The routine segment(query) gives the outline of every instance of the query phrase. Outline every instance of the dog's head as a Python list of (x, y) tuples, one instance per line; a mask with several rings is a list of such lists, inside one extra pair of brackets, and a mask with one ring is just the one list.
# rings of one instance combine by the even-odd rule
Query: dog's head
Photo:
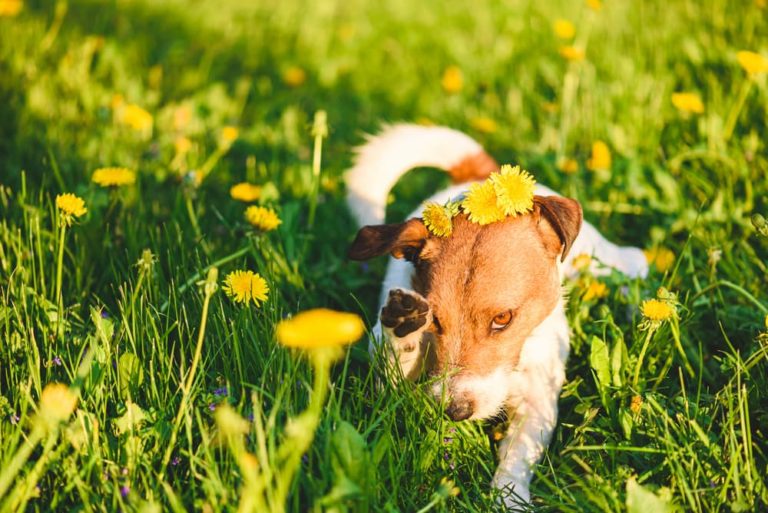
[(411, 219), (403, 223), (365, 227), (360, 230), (349, 251), (350, 259), (366, 259), (387, 253), (411, 261), (415, 267), (412, 288), (427, 298), (434, 320), (426, 335), (430, 337), (429, 370), (433, 376), (445, 376), (445, 382), (433, 389), (438, 398), (445, 393), (449, 400), (446, 411), (454, 420), (487, 418), (496, 414), (503, 408), (514, 391), (508, 390), (508, 380), (517, 365), (524, 342), (531, 333), (552, 311), (560, 299), (561, 289), (558, 263), (568, 252), (581, 227), (582, 211), (578, 202), (565, 198), (535, 196), (533, 212), (483, 226), (470, 222), (463, 213), (453, 218), (453, 233), (449, 238), (431, 236), (421, 219)]

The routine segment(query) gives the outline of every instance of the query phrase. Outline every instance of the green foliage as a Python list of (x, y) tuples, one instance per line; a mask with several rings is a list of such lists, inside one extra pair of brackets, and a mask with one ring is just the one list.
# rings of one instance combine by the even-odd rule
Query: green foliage
[[(765, 74), (748, 77), (737, 61), (738, 50), (767, 52), (765, 2), (606, 2), (597, 11), (580, 2), (425, 2), (353, 0), (308, 2), (164, 1), (27, 0), (17, 17), (0, 17), (0, 511), (235, 511), (254, 456), (261, 470), (278, 467), (277, 448), (297, 437), (284, 426), (311, 402), (312, 367), (274, 343), (274, 326), (288, 314), (317, 305), (360, 313), (373, 325), (385, 259), (359, 266), (343, 257), (356, 228), (344, 205), (342, 174), (363, 134), (395, 120), (430, 122), (456, 127), (478, 139), (499, 162), (519, 163), (544, 183), (582, 202), (586, 215), (610, 240), (673, 252), (669, 262), (657, 256), (645, 280), (583, 272), (568, 282), (572, 348), (556, 433), (531, 487), (539, 511), (760, 511), (768, 508), (768, 324), (768, 223), (767, 94)], [(491, 487), (497, 442), (491, 424), (449, 422), (418, 386), (379, 383), (362, 341), (334, 370), (316, 435), (287, 491), (289, 511), (493, 511), (500, 508)], [(214, 266), (224, 275), (235, 269), (252, 269), (266, 279), (271, 293), (262, 307), (242, 307), (204, 284)], [(77, 410), (58, 430), (36, 430), (36, 410), (45, 385), (54, 382), (70, 384), (79, 395)], [(392, 193), (389, 218), (401, 218), (447, 179), (439, 171), (419, 169), (406, 176)], [(270, 233), (255, 232), (227, 191), (244, 180), (263, 187), (257, 203), (277, 209), (283, 224)], [(647, 331), (639, 306), (662, 286), (677, 294), (678, 316)], [(235, 445), (224, 446), (213, 415), (225, 403), (249, 421), (250, 431)], [(120, 165), (137, 171), (136, 185), (104, 190), (89, 181), (95, 168)], [(58, 225), (55, 196), (66, 191), (82, 196), (89, 211), (64, 231)], [(699, 93), (704, 113), (682, 113), (671, 104), (672, 92)], [(613, 153), (610, 169), (589, 170), (592, 143), (603, 140)], [(319, 110), (328, 114), (320, 169), (317, 165), (312, 121)], [(447, 67), (458, 66), (464, 78), (461, 90), (448, 94), (440, 84)], [(557, 18), (573, 20), (577, 33), (572, 43), (558, 40), (551, 28)], [(566, 62), (558, 52), (567, 43), (586, 50), (583, 62)], [(224, 137), (229, 126), (240, 130), (234, 141)]]

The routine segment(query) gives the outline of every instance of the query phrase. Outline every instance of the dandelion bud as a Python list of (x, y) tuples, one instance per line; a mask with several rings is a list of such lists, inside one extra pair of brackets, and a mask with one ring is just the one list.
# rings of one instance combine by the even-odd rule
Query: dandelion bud
[(768, 236), (768, 223), (764, 217), (764, 216), (758, 213), (756, 213), (751, 216), (751, 221), (756, 230), (763, 236)]
[(232, 407), (227, 404), (224, 404), (217, 408), (215, 414), (215, 422), (222, 435), (226, 437), (234, 437), (248, 433), (250, 429), (249, 423), (236, 412)]

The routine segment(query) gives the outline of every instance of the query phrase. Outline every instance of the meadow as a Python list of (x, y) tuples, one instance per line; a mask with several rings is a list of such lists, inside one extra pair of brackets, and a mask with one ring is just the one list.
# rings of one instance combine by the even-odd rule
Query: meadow
[[(267, 1), (205, 0), (0, 0), (0, 511), (288, 511), (484, 512), (501, 510), (490, 484), (496, 464), (497, 425), (450, 421), (417, 385), (379, 385), (364, 340), (332, 355), (287, 347), (276, 340), (276, 325), (299, 312), (320, 306), (360, 315), (368, 328), (375, 323), (384, 258), (361, 264), (344, 257), (357, 228), (344, 202), (343, 172), (350, 165), (353, 147), (388, 121), (448, 125), (471, 134), (501, 163), (521, 164), (541, 182), (581, 201), (587, 218), (612, 240), (648, 249), (651, 271), (645, 279), (582, 274), (568, 283), (572, 346), (557, 430), (531, 486), (537, 512), (768, 511), (768, 218), (768, 87), (768, 7), (765, 0), (577, 1), (378, 2), (371, 0)], [(447, 179), (436, 169), (410, 172), (393, 191), (388, 217), (398, 220)], [(234, 271), (257, 272), (268, 289), (253, 300), (238, 300)], [(125, 185), (101, 186), (93, 172), (113, 166), (127, 170)], [(300, 328), (306, 340), (333, 333), (334, 325), (326, 320)], [(667, 308), (657, 319), (643, 306), (656, 297)]]

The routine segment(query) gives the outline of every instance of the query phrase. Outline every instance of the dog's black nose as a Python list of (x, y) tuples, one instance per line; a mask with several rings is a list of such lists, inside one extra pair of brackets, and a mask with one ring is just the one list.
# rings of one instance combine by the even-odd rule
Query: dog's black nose
[(460, 421), (468, 419), (473, 413), (473, 406), (470, 401), (462, 399), (454, 399), (445, 410), (445, 412), (453, 421)]

